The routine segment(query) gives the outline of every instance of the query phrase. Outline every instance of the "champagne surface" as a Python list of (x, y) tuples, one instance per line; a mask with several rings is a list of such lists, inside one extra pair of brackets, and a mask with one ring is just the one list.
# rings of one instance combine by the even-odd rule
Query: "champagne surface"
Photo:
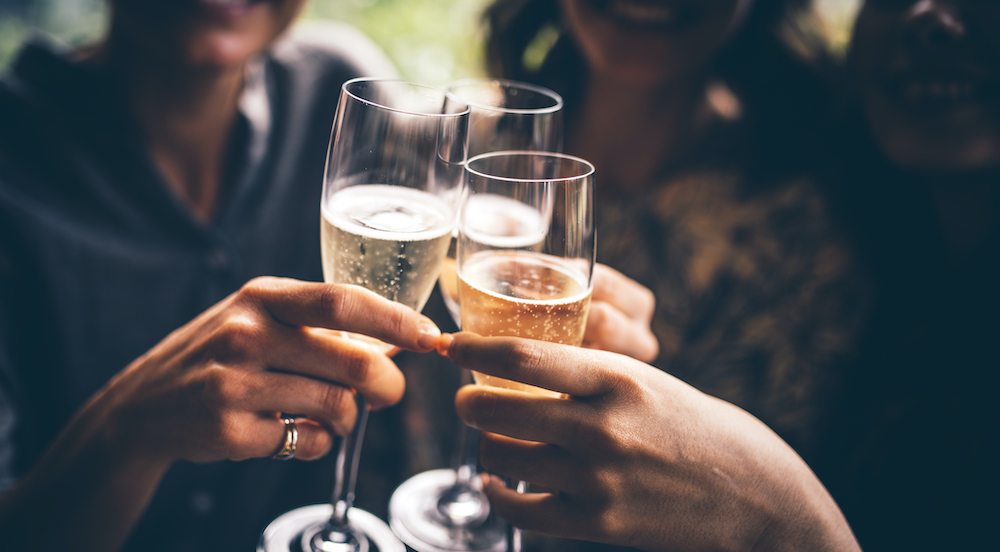
[(451, 238), (454, 222), (452, 210), (446, 203), (430, 193), (406, 187), (373, 184), (351, 186), (334, 193), (322, 207), (322, 257), (325, 282), (352, 284), (364, 287), (386, 298), (420, 310), (428, 299), (438, 275)]
[[(485, 336), (515, 336), (577, 346), (583, 341), (591, 295), (586, 275), (564, 259), (533, 252), (483, 251), (466, 259), (460, 272), (459, 296), (463, 329)], [(474, 372), (474, 376), (477, 383), (558, 397), (562, 394), (525, 384)]]
[[(469, 238), (482, 244), (497, 248), (529, 248), (538, 249), (547, 232), (548, 221), (542, 212), (526, 204), (511, 198), (495, 194), (479, 194), (469, 198), (464, 207), (464, 231)], [(450, 246), (440, 274), (440, 287), (444, 301), (455, 323), (461, 328), (461, 322), (458, 292), (459, 285), (456, 267), (457, 239), (453, 239)]]

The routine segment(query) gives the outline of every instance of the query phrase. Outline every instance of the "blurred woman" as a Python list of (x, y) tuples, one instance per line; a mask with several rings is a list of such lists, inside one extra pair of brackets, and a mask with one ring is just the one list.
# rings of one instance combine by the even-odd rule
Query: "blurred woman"
[[(848, 251), (834, 229), (825, 202), (815, 182), (832, 93), (817, 71), (792, 55), (778, 34), (792, 32), (788, 22), (798, 4), (781, 0), (654, 1), (650, 0), (497, 0), (489, 10), (488, 55), (493, 73), (550, 86), (566, 97), (568, 151), (593, 161), (597, 168), (599, 259), (653, 290), (657, 302), (653, 325), (661, 350), (655, 365), (707, 392), (750, 410), (806, 455), (815, 451), (815, 428), (826, 421), (841, 365), (851, 357), (865, 312), (866, 293)], [(594, 308), (591, 324), (600, 324), (604, 313)], [(555, 42), (540, 62), (539, 47)]]
[(862, 350), (862, 360), (850, 374), (835, 424), (814, 467), (841, 505), (865, 550), (982, 549), (992, 547), (991, 521), (1000, 511), (995, 502), (1000, 486), (994, 467), (1000, 441), (1000, 426), (994, 407), (1000, 361), (995, 344), (999, 332), (1000, 280), (997, 259), (1000, 254), (1000, 34), (1000, 4), (986, 0), (868, 1), (858, 19), (849, 59), (857, 85), (858, 108), (844, 119), (842, 154), (838, 158), (838, 204), (876, 289), (871, 329)]
[(485, 431), (482, 461), (493, 473), (538, 484), (548, 491), (518, 495), (493, 478), (486, 489), (497, 512), (523, 527), (551, 534), (658, 550), (978, 550), (992, 548), (1000, 482), (994, 465), (1000, 450), (1000, 425), (996, 411), (1000, 290), (997, 257), (1000, 252), (1000, 46), (1000, 5), (986, 0), (873, 0), (866, 4), (857, 21), (850, 55), (861, 105), (842, 133), (843, 146), (833, 158), (839, 211), (877, 287), (872, 317), (857, 364), (847, 375), (827, 429), (817, 428), (819, 450), (812, 462), (816, 474), (791, 449), (746, 412), (693, 389), (665, 373), (620, 356), (518, 340), (492, 340), (461, 333), (443, 341), (443, 351), (462, 366), (572, 394), (570, 400), (549, 400), (481, 386), (463, 388), (456, 402), (464, 419)]
[[(437, 342), (437, 327), (416, 313), (356, 288), (303, 282), (320, 280), (318, 204), (326, 150), (341, 83), (356, 76), (393, 74), (384, 56), (364, 37), (349, 27), (328, 25), (320, 35), (281, 38), (304, 4), (303, 0), (114, 1), (108, 34), (97, 46), (73, 51), (38, 42), (26, 44), (0, 88), (0, 399), (0, 547), (12, 550), (71, 548), (82, 550), (252, 550), (264, 525), (291, 507), (328, 500), (333, 463), (277, 462), (271, 456), (311, 460), (326, 456), (336, 436), (348, 432), (355, 418), (353, 387), (378, 408), (399, 401), (404, 379), (391, 360), (325, 330), (342, 329), (374, 335), (407, 349), (427, 351)], [(292, 426), (281, 419), (281, 412), (303, 414)]]

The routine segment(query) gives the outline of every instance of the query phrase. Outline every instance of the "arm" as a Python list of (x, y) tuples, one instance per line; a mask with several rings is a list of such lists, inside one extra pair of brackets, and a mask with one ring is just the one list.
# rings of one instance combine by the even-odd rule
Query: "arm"
[(373, 409), (399, 401), (405, 388), (402, 375), (387, 356), (330, 330), (345, 330), (366, 334), (410, 350), (427, 351), (435, 346), (440, 332), (420, 314), (360, 288), (300, 282), (286, 279), (262, 278), (253, 281), (173, 333), (121, 372), (82, 407), (32, 470), (0, 497), (0, 541), (18, 550), (70, 547), (81, 550), (114, 550), (122, 544), (172, 462), (179, 460), (202, 462), (272, 456), (282, 443), (285, 431), (279, 412), (296, 412), (308, 417), (297, 421), (299, 436), (296, 458), (309, 461), (327, 454), (335, 435), (349, 432), (357, 415), (352, 388), (365, 395)]
[(552, 535), (632, 546), (647, 550), (804, 550), (856, 551), (860, 549), (836, 503), (801, 458), (761, 422), (735, 406), (706, 395), (663, 372), (620, 355), (513, 338), (483, 338), (465, 333), (441, 340), (445, 355), (464, 367), (570, 394), (570, 399), (555, 399), (484, 386), (467, 386), (460, 391), (455, 403), (464, 421), (484, 431), (481, 461), (490, 472), (533, 483), (552, 492), (517, 494), (492, 477), (485, 489), (498, 514), (520, 527)]

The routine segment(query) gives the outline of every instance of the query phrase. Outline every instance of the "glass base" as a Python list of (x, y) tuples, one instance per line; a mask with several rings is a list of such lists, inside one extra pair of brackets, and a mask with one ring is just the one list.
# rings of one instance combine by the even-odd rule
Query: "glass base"
[[(329, 504), (319, 504), (294, 509), (278, 517), (265, 528), (258, 542), (257, 552), (314, 552), (308, 549), (304, 550), (301, 543), (303, 534), (312, 534), (330, 519), (334, 508)], [(368, 552), (406, 552), (405, 547), (381, 519), (363, 510), (353, 508), (348, 511), (348, 518), (353, 529), (366, 535), (370, 544)]]
[[(406, 545), (418, 552), (504, 552), (506, 548), (505, 523), (494, 515), (478, 516), (470, 509), (479, 509), (475, 504), (452, 503), (451, 513), (446, 514), (438, 508), (440, 497), (456, 483), (456, 472), (451, 469), (440, 469), (420, 473), (401, 484), (392, 495), (389, 506), (389, 516), (391, 529)], [(488, 502), (482, 506), (488, 508)]]

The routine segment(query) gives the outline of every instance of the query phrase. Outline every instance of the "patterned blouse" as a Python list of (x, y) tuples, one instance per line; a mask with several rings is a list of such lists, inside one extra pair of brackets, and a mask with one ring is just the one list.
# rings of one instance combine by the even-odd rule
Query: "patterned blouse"
[(868, 301), (867, 288), (845, 243), (837, 234), (822, 194), (810, 180), (799, 179), (750, 191), (738, 172), (706, 169), (687, 172), (648, 192), (627, 198), (603, 198), (598, 204), (599, 259), (653, 290), (657, 302), (652, 328), (662, 348), (655, 365), (706, 392), (743, 407), (773, 428), (805, 457), (812, 453), (817, 428), (823, 426), (844, 365), (856, 347)]

